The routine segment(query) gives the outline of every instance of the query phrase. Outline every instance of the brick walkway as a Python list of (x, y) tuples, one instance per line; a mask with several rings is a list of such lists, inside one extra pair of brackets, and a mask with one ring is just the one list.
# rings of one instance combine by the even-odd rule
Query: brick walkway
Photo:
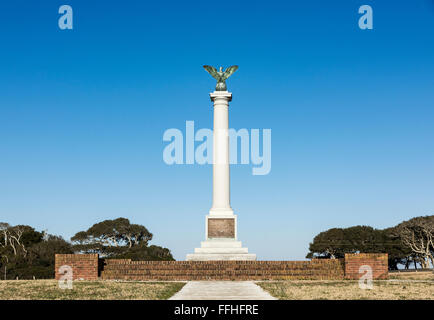
[(276, 299), (257, 285), (252, 281), (189, 281), (182, 289), (168, 300), (274, 300)]

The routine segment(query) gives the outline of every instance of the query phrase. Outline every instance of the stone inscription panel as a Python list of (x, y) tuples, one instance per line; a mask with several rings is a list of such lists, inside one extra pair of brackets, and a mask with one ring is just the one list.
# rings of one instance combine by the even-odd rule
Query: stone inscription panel
[(231, 218), (223, 218), (219, 219), (215, 218), (209, 218), (208, 221), (208, 238), (235, 238), (235, 219)]

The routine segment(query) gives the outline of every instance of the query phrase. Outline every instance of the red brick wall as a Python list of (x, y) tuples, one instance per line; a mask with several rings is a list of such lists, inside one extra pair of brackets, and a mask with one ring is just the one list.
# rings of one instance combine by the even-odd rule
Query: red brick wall
[(344, 259), (314, 259), (310, 261), (132, 261), (128, 259), (98, 259), (98, 254), (55, 254), (56, 280), (60, 277), (59, 269), (63, 264), (71, 267), (73, 271), (73, 279), (97, 280), (100, 271), (101, 279), (124, 280), (258, 280), (313, 279), (329, 280), (350, 279), (359, 279), (365, 273), (359, 273), (360, 266), (367, 265), (371, 267), (373, 272), (373, 279), (387, 279), (388, 273), (388, 254), (346, 254)]
[(73, 280), (81, 279), (86, 280), (98, 280), (98, 262), (99, 264), (98, 254), (55, 254), (55, 277), (58, 281), (63, 274), (64, 273), (59, 273), (59, 268), (64, 265), (72, 267), (73, 276)]
[(372, 271), (373, 279), (388, 279), (388, 254), (378, 253), (380, 254), (359, 253), (361, 254), (345, 254), (345, 279), (358, 279), (366, 273), (366, 271), (359, 273), (360, 267), (364, 265), (371, 267)]
[(344, 269), (343, 260), (335, 259), (315, 259), (311, 261), (145, 261), (115, 260), (107, 259), (104, 263), (103, 271), (101, 273), (101, 279), (132, 280), (158, 280), (162, 281), (167, 280), (177, 281), (188, 280), (274, 280), (297, 279), (344, 279)]

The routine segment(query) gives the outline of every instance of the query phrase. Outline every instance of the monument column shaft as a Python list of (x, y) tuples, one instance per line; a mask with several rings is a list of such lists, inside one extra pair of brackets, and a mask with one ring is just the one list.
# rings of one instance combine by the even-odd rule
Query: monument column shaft
[(256, 260), (256, 254), (248, 254), (248, 249), (242, 246), (241, 241), (238, 241), (237, 230), (237, 215), (235, 215), (230, 205), (230, 175), (229, 130), (228, 115), (229, 103), (232, 98), (232, 94), (226, 90), (225, 80), (233, 73), (237, 70), (237, 66), (228, 67), (223, 73), (221, 66), (219, 72), (213, 67), (207, 65), (203, 67), (217, 80), (216, 91), (209, 94), (213, 105), (213, 189), (212, 206), (205, 220), (205, 241), (201, 242), (201, 248), (195, 248), (193, 253), (186, 256), (186, 261), (234, 260), (232, 261)]
[(225, 214), (229, 215), (234, 213), (230, 205), (230, 180), (229, 157), (229, 139), (228, 130), (229, 126), (228, 119), (228, 115), (229, 101), (231, 101), (232, 94), (226, 91), (217, 91), (210, 94), (211, 99), (214, 103), (214, 115), (213, 148), (213, 203), (210, 211), (210, 215), (217, 214)]
[[(215, 91), (209, 95), (214, 104), (213, 115), (213, 197), (212, 206), (206, 219), (206, 239), (216, 239), (220, 238), (230, 239), (235, 242), (237, 238), (237, 216), (234, 214), (230, 204), (230, 172), (229, 141), (229, 126), (228, 115), (229, 103), (233, 95), (226, 91)], [(224, 242), (224, 247), (228, 244)]]

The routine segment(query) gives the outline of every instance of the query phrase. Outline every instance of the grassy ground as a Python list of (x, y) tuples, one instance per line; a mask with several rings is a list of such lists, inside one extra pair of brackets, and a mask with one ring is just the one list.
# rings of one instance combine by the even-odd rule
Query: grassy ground
[(434, 281), (434, 272), (428, 271), (420, 271), (418, 272), (394, 272), (389, 273), (389, 279), (406, 280), (430, 280)]
[(0, 300), (24, 300), (22, 299), (43, 300), (47, 299), (52, 300), (75, 299), (90, 300), (132, 300), (136, 299), (145, 300), (154, 300), (167, 299), (183, 287), (185, 283), (177, 282), (124, 282), (102, 281), (74, 281), (73, 285), (73, 289), (60, 289), (57, 280), (14, 280), (4, 281), (0, 281)]
[[(272, 295), (280, 299), (302, 300), (311, 299), (330, 299), (334, 300), (357, 299), (427, 299), (434, 300), (434, 272), (429, 272), (393, 273), (389, 275), (390, 280), (382, 281), (374, 281), (373, 290), (363, 290), (359, 288), (358, 281), (303, 281), (299, 280), (289, 281), (266, 281), (257, 283)], [(0, 281), (0, 300), (34, 299), (38, 300), (49, 299), (70, 299), (127, 300), (140, 299), (147, 300), (166, 299), (170, 297), (185, 285), (181, 282), (125, 282), (103, 281), (75, 281), (72, 289), (60, 289), (57, 280), (14, 280)]]
[(259, 282), (258, 284), (272, 295), (280, 299), (287, 300), (315, 300), (319, 299), (338, 300), (358, 299), (381, 300), (406, 300), (421, 299), (434, 300), (434, 273), (430, 272), (416, 274), (404, 273), (390, 275), (390, 280), (378, 281), (374, 281), (372, 290), (364, 290), (359, 288), (358, 281), (291, 281)]

